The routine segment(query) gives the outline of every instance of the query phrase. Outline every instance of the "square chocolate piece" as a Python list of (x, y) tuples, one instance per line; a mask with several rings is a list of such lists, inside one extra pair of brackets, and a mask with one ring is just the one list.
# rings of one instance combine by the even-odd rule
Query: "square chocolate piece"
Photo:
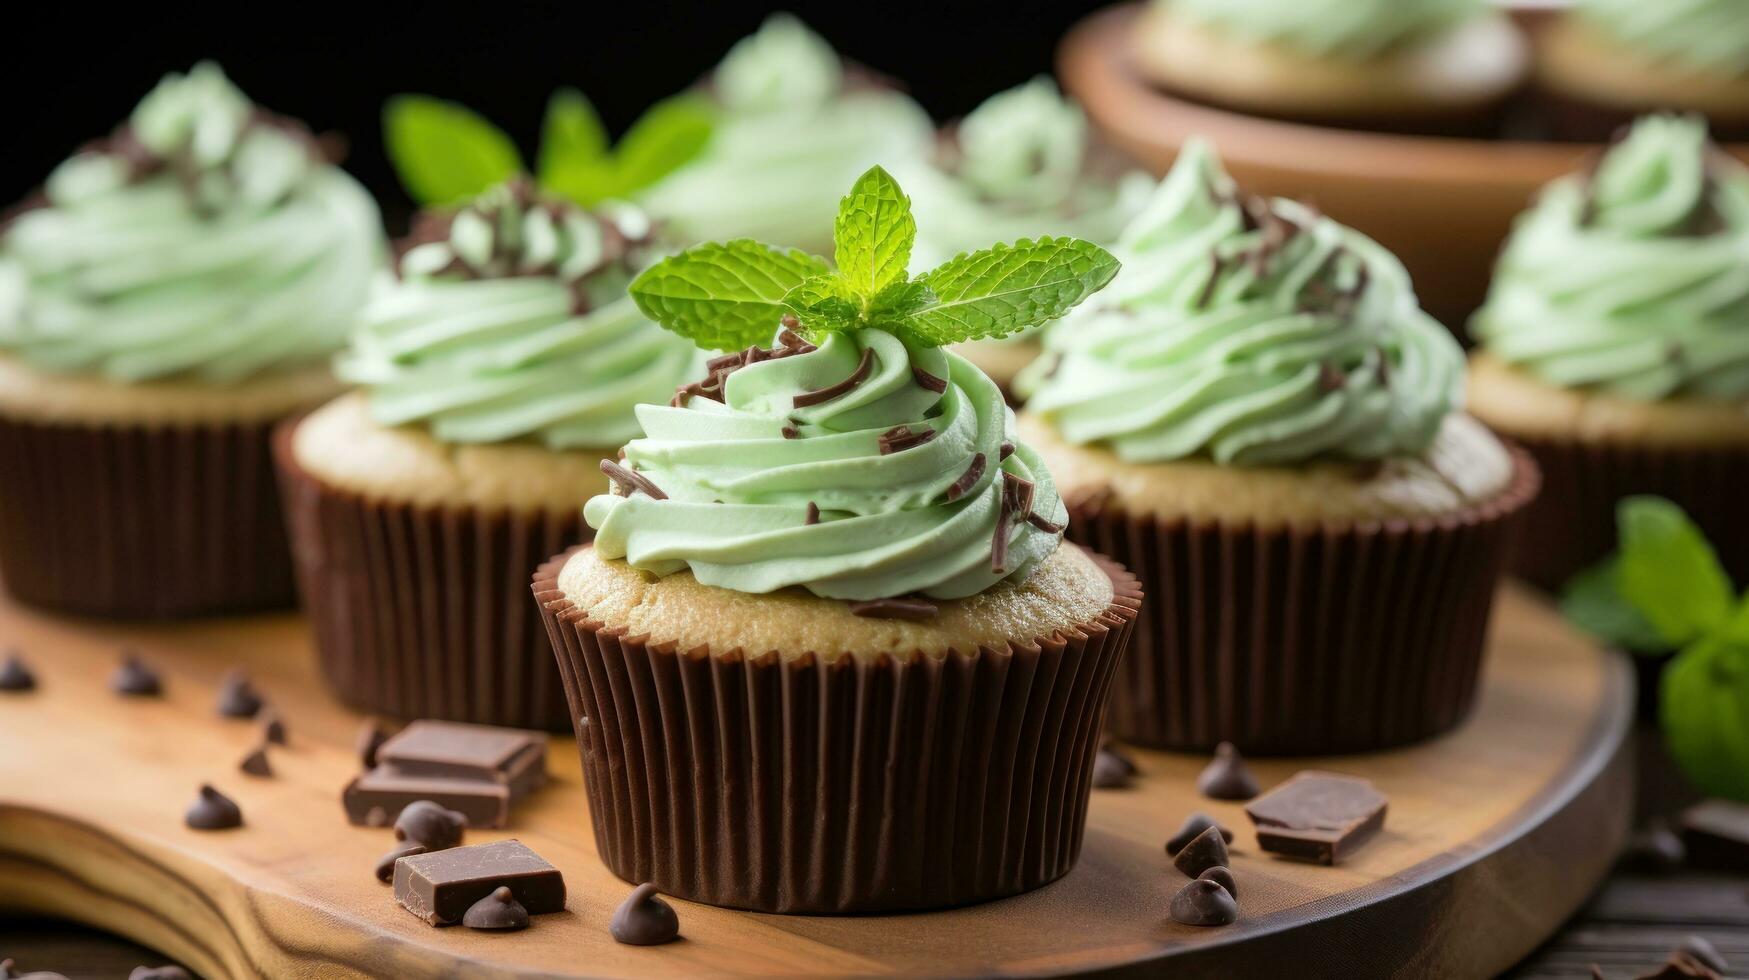
[(532, 915), (561, 911), (565, 908), (566, 888), (560, 871), (516, 839), (454, 848), (400, 858), (394, 865), (393, 882), (395, 898), (405, 909), (434, 926), (458, 923), (470, 907), (503, 885), (509, 887), (515, 899)]
[(1256, 826), (1258, 843), (1263, 850), (1328, 865), (1334, 864), (1383, 826), (1388, 800), (1365, 779), (1307, 769), (1246, 805), (1246, 812)]
[(379, 766), (353, 779), (343, 790), (342, 802), (350, 823), (368, 826), (391, 826), (405, 806), (417, 801), (429, 800), (462, 813), (472, 828), (500, 828), (507, 825), (513, 800), (510, 786), (483, 780), (407, 775), (386, 766)]
[(501, 782), (513, 786), (513, 795), (520, 797), (545, 781), (545, 761), (548, 738), (545, 733), (480, 725), (423, 720), (412, 722), (378, 748), (378, 765), (388, 765), (403, 774)]

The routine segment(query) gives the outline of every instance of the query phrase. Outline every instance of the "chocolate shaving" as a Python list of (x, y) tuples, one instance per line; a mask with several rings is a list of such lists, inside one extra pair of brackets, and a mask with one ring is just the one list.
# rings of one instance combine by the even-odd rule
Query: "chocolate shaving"
[(1020, 514), (1029, 514), (1033, 500), (1034, 486), (1031, 482), (1004, 471), (998, 518), (993, 535), (991, 560), (993, 573), (998, 575), (1007, 573), (1008, 542), (1009, 533)]
[(642, 492), (653, 499), (660, 500), (667, 499), (667, 495), (646, 477), (627, 467), (613, 461), (603, 459), (600, 465), (601, 471), (623, 491), (623, 496), (630, 496), (632, 492)]
[(935, 437), (936, 433), (934, 429), (911, 430), (909, 426), (901, 425), (882, 433), (877, 439), (881, 455), (887, 455), (903, 451), (926, 443)]
[(974, 455), (968, 469), (946, 490), (946, 498), (948, 502), (956, 501), (971, 489), (981, 478), (986, 468), (986, 455), (980, 452)]
[(800, 438), (800, 433), (798, 427), (793, 424), (785, 424), (780, 431), (783, 439), (796, 439)]
[(939, 609), (935, 603), (919, 598), (899, 597), (849, 602), (849, 608), (853, 614), (861, 617), (901, 619), (917, 621), (932, 618), (938, 613)]
[(1000, 445), (999, 455), (998, 457), (999, 461), (1004, 461), (1012, 455), (1015, 448), (1013, 443), (1005, 441)]
[(1346, 374), (1338, 368), (1328, 362), (1322, 362), (1319, 367), (1317, 386), (1321, 393), (1329, 393), (1339, 390), (1345, 385), (1347, 378)]
[(864, 348), (856, 369), (848, 376), (840, 381), (826, 387), (798, 394), (793, 397), (793, 407), (802, 408), (824, 403), (845, 395), (861, 384), (870, 374), (873, 364), (873, 352), (871, 348)]
[(1195, 309), (1206, 309), (1212, 300), (1213, 295), (1224, 272), (1227, 259), (1217, 252), (1211, 252), (1211, 263), (1212, 267), (1208, 278), (1195, 303)]
[(805, 525), (810, 526), (817, 525), (820, 521), (820, 510), (815, 502), (810, 501), (807, 506)]
[(948, 384), (947, 380), (933, 375), (918, 366), (913, 365), (912, 370), (913, 376), (917, 384), (924, 389), (937, 393), (945, 392)]
[(1063, 532), (1066, 525), (1059, 525), (1035, 513), (1029, 513), (1026, 519), (1029, 524), (1041, 531), (1048, 534), (1054, 534)]

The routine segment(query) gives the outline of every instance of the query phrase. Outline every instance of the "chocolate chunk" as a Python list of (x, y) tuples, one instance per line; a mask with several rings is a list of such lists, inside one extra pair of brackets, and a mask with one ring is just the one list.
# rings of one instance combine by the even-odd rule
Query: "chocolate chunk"
[(239, 769), (246, 774), (259, 777), (273, 777), (273, 771), (268, 756), (265, 742), (245, 756), (239, 764)]
[(468, 820), (464, 814), (444, 807), (430, 800), (418, 800), (402, 809), (395, 823), (394, 832), (397, 840), (417, 843), (432, 851), (456, 847), (460, 842)]
[(219, 830), (239, 827), (243, 823), (240, 809), (236, 803), (220, 793), (207, 783), (200, 787), (200, 796), (185, 810), (185, 823), (189, 828), (201, 830)]
[(1619, 862), (1626, 869), (1647, 873), (1666, 873), (1679, 869), (1686, 860), (1686, 846), (1667, 821), (1660, 817), (1653, 817), (1630, 837)]
[(265, 742), (284, 746), (288, 740), (286, 725), (276, 713), (269, 715), (262, 725), (262, 736)]
[[(1187, 817), (1179, 829), (1165, 844), (1167, 855), (1176, 855), (1187, 845), (1209, 828), (1218, 826), (1213, 818), (1202, 812), (1194, 812)], [(1223, 827), (1219, 827), (1224, 844), (1233, 842), (1233, 832)]]
[(1209, 868), (1229, 866), (1229, 855), (1224, 836), (1220, 828), (1212, 826), (1204, 830), (1181, 848), (1174, 857), (1174, 865), (1188, 877), (1196, 877)]
[(374, 870), (375, 875), (380, 882), (387, 883), (392, 879), (395, 862), (401, 858), (417, 854), (424, 854), (431, 850), (424, 845), (416, 842), (407, 842), (398, 846), (379, 858)]
[(1233, 924), (1238, 918), (1237, 904), (1233, 896), (1219, 884), (1211, 880), (1199, 878), (1188, 883), (1175, 895), (1170, 904), (1170, 915), (1176, 922), (1196, 926), (1221, 926)]
[(33, 690), (36, 686), (36, 680), (34, 675), (16, 651), (9, 651), (3, 666), (0, 666), (0, 692), (25, 692)]
[(475, 779), (512, 785), (518, 797), (544, 784), (546, 777), (545, 761), (548, 738), (544, 732), (460, 723), (421, 720), (412, 722), (378, 749), (378, 764), (392, 766), (400, 774), (460, 779)]
[(930, 619), (938, 614), (939, 609), (936, 604), (924, 599), (905, 597), (853, 601), (848, 604), (851, 612), (858, 617), (900, 619), (918, 621)]
[(1133, 762), (1118, 751), (1108, 746), (1102, 746), (1098, 751), (1094, 761), (1092, 775), (1092, 785), (1096, 788), (1113, 788), (1126, 786), (1137, 771)]
[(378, 724), (371, 722), (364, 725), (357, 738), (357, 750), (363, 769), (373, 769), (378, 763), (377, 755), (380, 748), (390, 736)]
[(406, 856), (394, 863), (393, 880), (397, 901), (411, 913), (435, 926), (459, 922), (471, 907), (501, 887), (508, 887), (516, 901), (531, 915), (561, 911), (565, 904), (565, 884), (559, 871), (520, 842), (514, 839)]
[(157, 967), (138, 966), (130, 973), (128, 980), (193, 980), (191, 974), (185, 969), (179, 966), (168, 965)]
[(253, 686), (246, 673), (240, 670), (233, 670), (227, 674), (221, 685), (217, 705), (217, 710), (221, 716), (232, 718), (253, 718), (263, 706), (263, 700)]
[(1259, 846), (1267, 851), (1324, 864), (1334, 864), (1383, 826), (1388, 802), (1366, 779), (1310, 770), (1299, 773), (1246, 806), (1246, 812), (1256, 826)]
[(1697, 804), (1682, 813), (1679, 821), (1690, 867), (1708, 871), (1749, 871), (1749, 805), (1714, 799)]
[(502, 886), (472, 905), (463, 915), (462, 924), (472, 929), (511, 931), (523, 929), (529, 925), (529, 913), (514, 897), (509, 887)]
[(1258, 783), (1235, 747), (1229, 742), (1222, 742), (1217, 746), (1213, 760), (1205, 767), (1198, 779), (1198, 790), (1211, 799), (1238, 801), (1249, 800), (1259, 793)]
[(111, 691), (124, 696), (143, 697), (159, 696), (162, 692), (162, 686), (158, 674), (146, 665), (133, 652), (124, 652), (121, 662), (110, 678)]
[(678, 918), (672, 906), (661, 898), (654, 884), (645, 883), (638, 886), (618, 908), (610, 921), (610, 933), (615, 940), (623, 944), (646, 946), (665, 944), (677, 938), (679, 934)]
[(1223, 866), (1216, 866), (1204, 870), (1197, 878), (1213, 881), (1220, 885), (1231, 895), (1236, 899), (1237, 895), (1236, 881), (1230, 869)]

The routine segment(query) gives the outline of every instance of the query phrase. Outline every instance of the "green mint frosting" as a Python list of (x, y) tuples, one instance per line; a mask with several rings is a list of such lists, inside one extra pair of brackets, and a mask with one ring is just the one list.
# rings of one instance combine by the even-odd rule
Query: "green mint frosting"
[[(584, 508), (599, 553), (661, 575), (689, 567), (700, 582), (757, 594), (797, 585), (824, 597), (858, 600), (921, 594), (943, 599), (970, 596), (1010, 576), (1023, 576), (1058, 547), (1066, 514), (1047, 471), (1033, 452), (1015, 439), (1013, 418), (995, 384), (962, 358), (940, 348), (911, 346), (882, 329), (829, 333), (817, 349), (786, 331), (773, 352), (758, 348), (715, 362), (706, 387), (689, 386), (668, 406), (640, 405), (636, 411), (647, 435), (626, 445), (623, 463), (663, 495), (596, 496)], [(852, 379), (862, 380), (824, 400), (812, 394)]]
[(640, 201), (682, 241), (718, 241), (746, 237), (782, 245), (824, 250), (839, 196), (868, 166), (921, 158), (928, 151), (933, 129), (927, 114), (909, 98), (894, 90), (849, 84), (838, 56), (827, 43), (789, 15), (775, 15), (756, 34), (737, 43), (712, 76), (710, 90), (715, 97), (717, 120), (702, 154), (640, 195)]
[(399, 277), (382, 285), (361, 314), (350, 348), (336, 360), (337, 375), (366, 389), (374, 418), (388, 426), (423, 422), (440, 441), (469, 444), (533, 438), (553, 448), (616, 446), (639, 433), (632, 407), (643, 401), (665, 401), (698, 360), (693, 346), (650, 323), (625, 294), (625, 287), (648, 255), (649, 220), (638, 210), (624, 205), (593, 214), (556, 200), (538, 198), (528, 183), (519, 180), (490, 190), (440, 224), (441, 235), (409, 249), (401, 260)]
[(89, 373), (129, 382), (183, 376), (214, 384), (235, 383), (267, 370), (319, 360), (340, 346), (381, 262), (382, 234), (374, 200), (353, 179), (321, 158), (308, 134), (255, 108), (215, 65), (203, 62), (185, 75), (170, 74), (142, 101), (116, 136), (78, 152), (47, 178), (42, 205), (20, 214), (0, 240), (0, 346), (44, 371)]
[(1498, 264), (1489, 297), (1472, 322), (1472, 330), (1490, 352), (1554, 384), (1646, 400), (1683, 396), (1735, 399), (1749, 397), (1749, 171), (1708, 144), (1702, 119), (1655, 115), (1640, 120), (1622, 142), (1608, 150), (1592, 174), (1575, 174), (1552, 183), (1518, 222)]
[(1115, 250), (1124, 266), (1108, 289), (1045, 332), (1046, 355), (1018, 381), (1032, 411), (1048, 419), (1073, 443), (1104, 443), (1124, 459), (1147, 462), (1202, 457), (1229, 464), (1283, 465), (1323, 458), (1375, 459), (1425, 450), (1459, 399), (1464, 356), (1449, 332), (1420, 309), (1402, 264), (1373, 241), (1294, 202), (1250, 197), (1239, 192), (1207, 145), (1199, 141), (1188, 144), (1144, 210), (1126, 229)]
[(1486, 0), (1155, 0), (1173, 14), (1248, 41), (1272, 43), (1313, 56), (1363, 60), (1380, 56), (1395, 47), (1430, 37), (1483, 13), (1487, 8)]
[(1732, 76), (1749, 75), (1749, 4), (1741, 0), (1578, 0), (1574, 14), (1631, 49), (1674, 64)]

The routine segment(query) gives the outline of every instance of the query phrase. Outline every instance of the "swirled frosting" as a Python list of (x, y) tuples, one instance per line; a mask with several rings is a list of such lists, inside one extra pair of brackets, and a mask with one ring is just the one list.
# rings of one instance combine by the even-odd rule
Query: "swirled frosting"
[(537, 199), (526, 181), (492, 189), (443, 224), (440, 236), (409, 249), (400, 262), (400, 278), (384, 283), (362, 312), (350, 349), (335, 361), (338, 376), (367, 390), (373, 418), (385, 425), (424, 423), (438, 440), (464, 444), (534, 438), (553, 448), (616, 446), (639, 433), (632, 407), (643, 401), (665, 401), (698, 360), (692, 345), (645, 320), (624, 290), (645, 257), (650, 224), (639, 210), (625, 206), (592, 214), (566, 204)]
[(202, 63), (185, 75), (170, 75), (148, 94), (116, 136), (84, 149), (58, 167), (45, 182), (43, 206), (25, 211), (6, 231), (0, 257), (0, 349), (14, 350), (35, 368), (133, 381), (185, 376), (216, 384), (232, 384), (271, 369), (315, 362), (340, 346), (381, 262), (382, 234), (375, 202), (353, 179), (321, 158), (307, 132), (255, 109), (214, 64)]
[(1517, 224), (1499, 262), (1487, 301), (1472, 322), (1472, 330), (1491, 353), (1552, 384), (1647, 400), (1686, 396), (1736, 399), (1749, 396), (1749, 171), (1708, 144), (1703, 120), (1656, 115), (1640, 120), (1625, 139), (1606, 153), (1592, 174), (1575, 174), (1552, 183)]
[(1023, 576), (1058, 547), (1067, 514), (1041, 461), (1014, 436), (1014, 422), (995, 384), (965, 360), (939, 348), (911, 348), (889, 332), (832, 333), (817, 349), (786, 333), (783, 346), (717, 360), (708, 383), (688, 387), (668, 406), (640, 405), (637, 413), (647, 435), (626, 445), (623, 463), (647, 488), (592, 498), (584, 509), (600, 554), (661, 575), (687, 568), (703, 583), (758, 594), (798, 585), (820, 596), (852, 600), (890, 599), (916, 593), (943, 599), (973, 595), (1010, 576)]
[(1027, 409), (1047, 419), (1072, 443), (1103, 443), (1125, 460), (1150, 462), (1202, 456), (1228, 464), (1286, 465), (1323, 458), (1372, 459), (1422, 452), (1459, 401), (1463, 355), (1448, 331), (1420, 310), (1402, 265), (1375, 242), (1292, 202), (1241, 195), (1206, 144), (1193, 141), (1116, 246), (1124, 268), (1108, 289), (1047, 330), (1045, 356), (1021, 377), (1020, 388), (1031, 395)]
[(1488, 10), (1485, 0), (1156, 0), (1172, 14), (1249, 41), (1277, 44), (1312, 56), (1364, 60), (1380, 56), (1395, 47), (1436, 35)]
[(1576, 16), (1629, 48), (1661, 60), (1709, 72), (1733, 76), (1749, 76), (1749, 2), (1735, 0), (1580, 0), (1574, 11)]
[(929, 117), (912, 100), (895, 90), (850, 84), (833, 48), (791, 16), (777, 15), (768, 19), (757, 33), (737, 43), (713, 74), (711, 85), (718, 116), (709, 144), (699, 157), (650, 189), (640, 199), (674, 236), (687, 242), (748, 237), (781, 245), (827, 251), (831, 241), (821, 239), (822, 230), (829, 232), (841, 192), (872, 164), (895, 165), (927, 154), (933, 132)]

